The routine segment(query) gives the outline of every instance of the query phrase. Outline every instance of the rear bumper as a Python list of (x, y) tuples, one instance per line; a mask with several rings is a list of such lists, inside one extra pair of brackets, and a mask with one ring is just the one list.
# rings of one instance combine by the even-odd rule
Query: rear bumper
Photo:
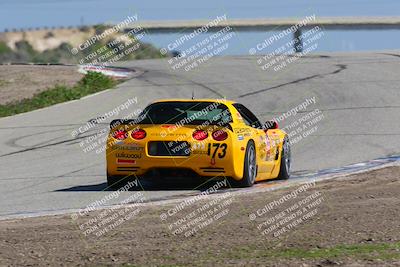
[[(115, 145), (107, 149), (107, 153), (106, 157), (107, 163), (107, 171), (109, 175), (117, 175), (126, 176), (130, 175), (145, 176), (160, 170), (175, 170), (179, 173), (184, 173), (187, 169), (199, 176), (209, 177), (222, 176), (231, 177), (235, 179), (241, 179), (243, 172), (241, 166), (235, 166), (233, 155), (232, 147), (228, 146), (225, 155), (216, 153), (214, 158), (208, 154), (207, 147), (207, 143), (203, 145), (190, 144), (191, 151), (189, 156), (153, 156), (149, 155), (147, 143), (143, 142), (142, 144), (123, 144)], [(224, 157), (218, 157), (222, 155)]]

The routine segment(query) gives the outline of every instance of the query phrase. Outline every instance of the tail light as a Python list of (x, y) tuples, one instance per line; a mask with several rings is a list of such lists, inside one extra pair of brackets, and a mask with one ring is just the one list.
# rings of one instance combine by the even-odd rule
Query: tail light
[(132, 131), (131, 135), (133, 139), (140, 140), (146, 137), (146, 132), (142, 129), (139, 129)]
[(192, 135), (194, 139), (200, 141), (206, 139), (208, 137), (208, 133), (206, 131), (202, 130), (197, 130), (192, 134), (194, 135)]
[(117, 139), (118, 140), (123, 140), (127, 138), (128, 137), (128, 133), (124, 130), (115, 130), (112, 134), (113, 138)]
[(228, 135), (227, 132), (226, 132), (222, 130), (216, 130), (218, 131), (214, 131), (212, 134), (213, 139), (217, 141), (222, 141), (226, 139), (227, 139)]

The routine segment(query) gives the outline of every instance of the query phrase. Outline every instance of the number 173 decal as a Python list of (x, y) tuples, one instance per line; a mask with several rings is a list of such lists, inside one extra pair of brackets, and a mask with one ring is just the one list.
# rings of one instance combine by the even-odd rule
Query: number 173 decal
[(213, 158), (215, 158), (216, 155), (218, 155), (218, 158), (223, 158), (226, 156), (227, 144), (225, 143), (209, 143), (208, 145), (207, 154)]

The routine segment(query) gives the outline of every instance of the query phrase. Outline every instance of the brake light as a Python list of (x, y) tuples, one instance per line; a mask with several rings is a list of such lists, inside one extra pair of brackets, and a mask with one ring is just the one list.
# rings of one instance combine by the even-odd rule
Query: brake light
[(228, 135), (227, 132), (226, 132), (222, 130), (216, 130), (218, 131), (214, 131), (212, 134), (213, 139), (217, 141), (222, 141), (226, 139), (227, 139)]
[(139, 129), (132, 131), (131, 135), (133, 139), (140, 140), (146, 137), (146, 132), (142, 129)]
[(128, 137), (128, 133), (124, 130), (115, 130), (112, 134), (113, 138), (117, 139), (118, 140), (123, 140), (127, 138)]
[(208, 137), (208, 133), (206, 131), (202, 130), (197, 130), (193, 133), (192, 137), (196, 140), (200, 141), (206, 139)]

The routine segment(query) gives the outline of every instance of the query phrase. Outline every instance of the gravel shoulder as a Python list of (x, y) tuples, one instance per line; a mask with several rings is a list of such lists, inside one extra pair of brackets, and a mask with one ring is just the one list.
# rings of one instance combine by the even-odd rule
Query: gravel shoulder
[(50, 66), (30, 65), (0, 65), (0, 105), (15, 101), (21, 100), (27, 98), (31, 98), (33, 95), (46, 90), (57, 85), (62, 85), (71, 86), (75, 84), (84, 76), (78, 72), (76, 66), (60, 66), (54, 65)]
[[(227, 193), (188, 204), (146, 205), (132, 205), (112, 210), (96, 211), (71, 219), (71, 215), (53, 216), (0, 221), (0, 266), (136, 266), (359, 266), (400, 266), (400, 167), (395, 166), (356, 175), (259, 194), (244, 194), (240, 195)], [(99, 236), (99, 230), (89, 233), (89, 226), (94, 226), (93, 219), (97, 225), (115, 224)], [(123, 214), (127, 219), (118, 225), (113, 221), (104, 219)], [(213, 220), (208, 224), (198, 218), (207, 213)], [(138, 201), (141, 192), (132, 192), (132, 200)], [(179, 233), (181, 225), (191, 225)], [(279, 226), (271, 231), (273, 225)], [(300, 218), (299, 224), (293, 223)]]

